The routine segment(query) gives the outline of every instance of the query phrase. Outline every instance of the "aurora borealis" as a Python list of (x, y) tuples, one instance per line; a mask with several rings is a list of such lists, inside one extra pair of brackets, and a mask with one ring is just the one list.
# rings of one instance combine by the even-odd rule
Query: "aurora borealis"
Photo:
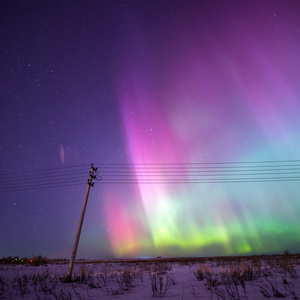
[[(178, 34), (169, 37), (163, 25), (160, 35), (168, 37), (153, 54), (149, 36), (140, 30), (138, 25), (127, 25), (132, 33), (125, 45), (125, 66), (118, 74), (121, 78), (118, 88), (118, 95), (125, 131), (128, 156), (132, 164), (179, 162), (258, 161), (275, 160), (279, 157), (296, 158), (299, 147), (299, 99), (300, 89), (296, 83), (299, 78), (299, 71), (295, 68), (299, 59), (299, 33), (294, 29), (293, 16), (289, 10), (271, 10), (266, 1), (262, 6), (246, 12), (246, 3), (227, 5), (232, 17), (228, 20), (223, 10), (218, 7), (215, 18), (201, 17), (202, 6), (192, 11), (188, 21), (176, 23), (172, 29)], [(266, 183), (216, 184), (138, 185), (133, 188), (135, 201), (127, 208), (128, 214), (121, 214), (120, 222), (111, 238), (113, 248), (117, 255), (137, 255), (140, 251), (146, 255), (149, 248), (153, 248), (156, 255), (191, 255), (263, 253), (270, 250), (281, 251), (284, 243), (288, 249), (295, 243), (299, 243), (300, 220), (299, 216), (298, 183)], [(118, 200), (122, 195), (114, 195)], [(204, 26), (207, 21), (211, 26)], [(166, 28), (168, 21), (164, 20)]]
[[(134, 184), (105, 184), (105, 177), (92, 188), (79, 249), (79, 257), (135, 257), (236, 255), (292, 252), (299, 252), (300, 240), (300, 220), (299, 181), (264, 182), (148, 184), (142, 182), (148, 165), (242, 162), (252, 162), (293, 161), (299, 159), (300, 137), (300, 4), (296, 1), (190, 1), (93, 1), (71, 7), (53, 5), (47, 9), (57, 15), (41, 26), (40, 31), (57, 26), (58, 35), (46, 39), (53, 49), (47, 49), (50, 61), (40, 67), (57, 72), (56, 78), (40, 80), (44, 90), (27, 92), (26, 97), (37, 97), (29, 107), (40, 107), (44, 118), (56, 124), (50, 131), (43, 121), (33, 142), (30, 136), (34, 127), (29, 116), (22, 136), (32, 147), (25, 153), (25, 161), (11, 167), (20, 171), (36, 168), (62, 167), (88, 163), (94, 162), (100, 175), (111, 164), (131, 164)], [(48, 212), (42, 217), (26, 208), (16, 226), (7, 216), (5, 221), (15, 239), (7, 238), (8, 233), (1, 231), (0, 257), (23, 248), (26, 253), (25, 245), (31, 244), (30, 250), (51, 256), (68, 255), (71, 251), (73, 238), (85, 187), (69, 187), (65, 189), (1, 193), (1, 204), (16, 218), (12, 203), (24, 205), (25, 199), (32, 197), (31, 206)], [(21, 162), (23, 156), (13, 151), (20, 143), (3, 131), (5, 144), (2, 148), (3, 156), (1, 174), (9, 173), (9, 161)], [(28, 218), (43, 229), (33, 237), (19, 224)], [(46, 234), (61, 244), (60, 250), (44, 241)], [(8, 124), (7, 119), (2, 127), (17, 133), (20, 129)], [(39, 96), (49, 91), (50, 95), (43, 104), (39, 102)], [(155, 171), (156, 179), (165, 176), (161, 167)], [(31, 109), (22, 102), (19, 107), (23, 113)], [(12, 110), (8, 101), (4, 106), (8, 112)], [(7, 89), (2, 88), (2, 95), (8, 95)], [(59, 30), (64, 28), (66, 35), (60, 35)], [(43, 197), (42, 203), (33, 197)], [(54, 213), (57, 221), (53, 222)]]

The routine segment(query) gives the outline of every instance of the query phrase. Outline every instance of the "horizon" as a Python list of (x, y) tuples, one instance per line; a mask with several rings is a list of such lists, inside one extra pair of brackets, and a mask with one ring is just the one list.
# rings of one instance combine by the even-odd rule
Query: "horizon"
[[(141, 261), (146, 260), (144, 261), (151, 260), (170, 260), (174, 261), (187, 259), (188, 260), (207, 259), (224, 258), (242, 258), (253, 257), (276, 256), (296, 256), (300, 255), (298, 252), (293, 253), (285, 249), (285, 251), (281, 253), (265, 253), (233, 255), (227, 255), (205, 256), (176, 256), (178, 257), (172, 256), (168, 256), (164, 257), (160, 256), (154, 257), (148, 256), (150, 257), (117, 257), (119, 258), (113, 257), (108, 257), (106, 258), (102, 257), (94, 258), (90, 258), (76, 257), (75, 262), (86, 261), (86, 262), (99, 261), (99, 262), (106, 261), (112, 262), (125, 261), (134, 261), (136, 260)], [(39, 257), (52, 261), (71, 261), (70, 257), (49, 257), (45, 255), (40, 254), (38, 255), (33, 255), (28, 257), (24, 256), (14, 255), (16, 256), (9, 255), (4, 257), (0, 257), (0, 260), (11, 258), (18, 258), (19, 260), (24, 259), (30, 259)]]
[[(287, 251), (287, 253), (270, 253), (260, 254), (238, 255), (231, 255), (209, 256), (189, 256), (171, 257), (173, 256), (167, 257), (146, 257), (108, 258), (76, 258), (75, 263), (85, 262), (88, 263), (93, 262), (97, 263), (108, 262), (133, 262), (156, 261), (166, 261), (171, 262), (192, 261), (203, 260), (221, 259), (219, 260), (226, 259), (235, 259), (252, 258), (256, 257), (260, 258), (264, 257), (281, 256), (299, 256), (300, 253), (291, 253)], [(21, 260), (26, 259), (28, 260), (40, 257), (46, 261), (57, 261), (70, 262), (70, 258), (50, 258), (46, 256), (39, 255), (35, 255), (31, 257), (8, 256), (6, 257), (1, 257), (0, 260), (4, 260), (9, 258)]]

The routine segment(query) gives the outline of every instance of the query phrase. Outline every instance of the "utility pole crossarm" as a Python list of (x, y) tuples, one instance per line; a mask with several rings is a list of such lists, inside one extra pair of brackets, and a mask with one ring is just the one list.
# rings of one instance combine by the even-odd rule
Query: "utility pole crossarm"
[(74, 266), (77, 250), (81, 232), (84, 216), (87, 204), (90, 188), (90, 187), (94, 185), (95, 184), (91, 181), (97, 177), (93, 174), (98, 169), (93, 167), (93, 164), (91, 164), (91, 169), (89, 173), (89, 178), (87, 182), (87, 186), (83, 205), (80, 217), (76, 235), (72, 252), (71, 259), (69, 264), (67, 277), (67, 281), (71, 281), (72, 274)]

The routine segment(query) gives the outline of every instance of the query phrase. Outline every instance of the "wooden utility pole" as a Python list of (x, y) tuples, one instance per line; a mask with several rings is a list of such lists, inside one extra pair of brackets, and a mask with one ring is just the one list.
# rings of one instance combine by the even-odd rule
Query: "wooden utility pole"
[(95, 170), (96, 171), (97, 171), (97, 167), (96, 170), (91, 163), (91, 169), (89, 173), (89, 177), (87, 186), (83, 205), (80, 217), (77, 231), (73, 248), (71, 258), (68, 269), (67, 280), (67, 281), (71, 281), (72, 274), (75, 260), (79, 241), (80, 236), (84, 217), (85, 212), (87, 204), (90, 188), (90, 187), (94, 185), (94, 183), (92, 183), (92, 179), (95, 179), (96, 176), (93, 175)]

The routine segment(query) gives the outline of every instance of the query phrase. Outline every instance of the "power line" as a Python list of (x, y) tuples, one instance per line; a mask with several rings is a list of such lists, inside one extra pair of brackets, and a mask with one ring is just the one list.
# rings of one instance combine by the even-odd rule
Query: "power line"
[(258, 182), (293, 181), (300, 181), (300, 160), (282, 160), (274, 161), (269, 161), (264, 161), (224, 162), (202, 163), (160, 163), (138, 164), (98, 164), (102, 178), (102, 184), (182, 184), (205, 183), (235, 183)]
[[(271, 161), (255, 161), (233, 162), (208, 162), (186, 163), (146, 163), (142, 164), (136, 163), (137, 164), (129, 163), (95, 163), (100, 166), (101, 170), (109, 168), (110, 169), (124, 169), (133, 169), (137, 170), (141, 168), (144, 169), (152, 168), (157, 169), (170, 169), (179, 168), (183, 169), (198, 168), (239, 168), (243, 167), (248, 168), (253, 166), (250, 165), (257, 164), (257, 168), (266, 167), (296, 167), (300, 168), (300, 160), (275, 160)], [(79, 164), (81, 165), (64, 166), (62, 167), (23, 171), (18, 171), (7, 173), (0, 173), (0, 177), (6, 177), (9, 175), (19, 175), (23, 174), (28, 175), (43, 173), (48, 174), (56, 174), (60, 173), (63, 169), (72, 169), (64, 172), (85, 171), (89, 164)], [(223, 167), (222, 165), (229, 165)], [(241, 166), (234, 166), (239, 165)]]
[[(235, 183), (258, 182), (293, 181), (300, 181), (300, 160), (282, 160), (280, 161), (228, 162), (208, 163), (162, 163), (140, 164), (109, 164), (99, 163), (99, 170), (102, 184), (179, 184), (212, 183)], [(42, 189), (56, 187), (74, 186), (84, 184), (86, 180), (86, 172), (87, 168), (82, 168), (87, 165), (76, 165), (57, 168), (26, 171), (2, 174), (0, 176), (0, 192), (28, 190), (33, 189)]]
[(73, 173), (75, 172), (70, 173), (66, 173), (66, 172), (62, 174), (60, 173), (44, 175), (35, 174), (33, 175), (27, 175), (25, 178), (25, 175), (19, 176), (13, 176), (1, 179), (0, 180), (0, 186), (1, 184), (1, 183), (5, 183), (10, 181), (13, 180), (24, 181), (40, 179), (46, 179), (64, 177), (69, 177), (67, 178), (73, 177), (77, 177), (87, 173), (85, 169), (85, 172), (83, 172), (77, 173), (79, 172)]
[(151, 166), (162, 166), (183, 165), (211, 165), (238, 164), (251, 164), (272, 163), (292, 163), (290, 162), (297, 163), (295, 162), (300, 163), (300, 160), (272, 160), (268, 161), (267, 160), (263, 161), (243, 161), (233, 162), (235, 161), (227, 162), (190, 162), (192, 163), (184, 162), (164, 163), (104, 163), (100, 162), (98, 163), (94, 163), (100, 166)]
[(16, 175), (16, 174), (20, 175), (24, 174), (25, 175), (37, 174), (41, 173), (48, 174), (53, 174), (58, 173), (65, 169), (73, 169), (69, 171), (71, 172), (74, 171), (81, 171), (85, 170), (86, 172), (86, 168), (90, 165), (88, 164), (83, 164), (79, 165), (65, 166), (62, 167), (52, 168), (33, 170), (17, 171), (8, 173), (4, 173), (0, 174), (0, 178), (9, 176), (10, 175)]
[(300, 181), (300, 176), (299, 178), (287, 179), (282, 178), (280, 179), (270, 179), (272, 178), (266, 179), (262, 179), (256, 180), (258, 179), (246, 180), (213, 180), (209, 181), (207, 180), (199, 181), (201, 180), (193, 181), (192, 180), (186, 181), (183, 180), (179, 181), (128, 181), (103, 181), (103, 184), (155, 184), (195, 184), (206, 183), (204, 184), (212, 183), (212, 184), (216, 183), (220, 184), (225, 183), (253, 183), (274, 182), (288, 182), (288, 181), (292, 182), (296, 181)]
[[(272, 168), (268, 167), (270, 168), (258, 169), (254, 168), (250, 169), (233, 169), (229, 168), (225, 169), (204, 170), (200, 169), (195, 170), (193, 169), (183, 169), (174, 171), (173, 169), (169, 170), (164, 169), (160, 170), (147, 170), (134, 169), (128, 170), (116, 170), (104, 169), (101, 174), (106, 178), (119, 176), (126, 177), (134, 176), (141, 177), (147, 176), (150, 177), (163, 177), (170, 176), (168, 177), (180, 176), (187, 177), (185, 176), (193, 177), (197, 176), (201, 177), (206, 176), (234, 176), (259, 175), (300, 174), (300, 167), (287, 168)], [(62, 176), (65, 179), (76, 179), (86, 174), (86, 170), (79, 171), (81, 172), (66, 171), (63, 173), (49, 173), (41, 175), (39, 174), (32, 174), (25, 176), (17, 176), (4, 178), (0, 179), (0, 186), (6, 184), (12, 180), (12, 179), (16, 180), (20, 183), (28, 182), (37, 180), (46, 182), (56, 180), (60, 181)]]
[[(53, 168), (16, 172), (12, 172), (0, 175), (0, 192), (22, 191), (27, 190), (44, 189), (61, 187), (82, 185), (86, 183), (86, 176), (87, 168), (83, 168), (84, 165), (72, 165), (74, 166), (66, 166), (57, 168)], [(87, 164), (84, 166), (89, 166)]]
[(21, 191), (36, 190), (50, 189), (53, 188), (70, 187), (82, 185), (86, 185), (86, 183), (72, 183), (70, 184), (60, 184), (48, 186), (40, 187), (27, 187), (19, 188), (17, 187), (5, 189), (0, 189), (0, 192), (17, 192)]

